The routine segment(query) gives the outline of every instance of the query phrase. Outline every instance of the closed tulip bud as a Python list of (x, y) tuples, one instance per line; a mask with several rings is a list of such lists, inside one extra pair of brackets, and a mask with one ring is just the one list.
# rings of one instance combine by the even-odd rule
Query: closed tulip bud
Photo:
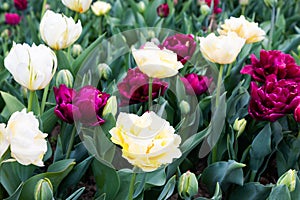
[(138, 10), (140, 13), (144, 13), (145, 9), (145, 3), (142, 1), (141, 0), (138, 4)]
[(116, 115), (117, 111), (117, 107), (118, 107), (117, 103), (117, 99), (116, 96), (111, 96), (108, 100), (106, 105), (105, 106), (103, 110), (103, 114), (101, 115), (105, 116), (110, 113), (114, 116)]
[(298, 53), (300, 53), (300, 45), (298, 45), (297, 48)]
[(6, 2), (4, 4), (3, 2), (2, 8), (4, 11), (8, 11), (10, 8), (9, 4)]
[(179, 105), (181, 113), (184, 115), (187, 115), (190, 111), (190, 107), (189, 103), (184, 100), (182, 100)]
[(211, 12), (211, 11), (210, 7), (206, 4), (202, 4), (200, 8), (200, 10), (201, 14), (206, 16), (207, 15)]
[(277, 184), (278, 185), (286, 185), (291, 193), (292, 192), (295, 190), (296, 184), (297, 171), (295, 170), (291, 170), (291, 169), (285, 173), (278, 179)]
[(1, 37), (5, 39), (8, 39), (10, 35), (10, 31), (8, 29), (4, 29), (1, 34)]
[(239, 4), (243, 6), (247, 6), (249, 4), (249, 0), (239, 0)]
[(187, 172), (181, 175), (179, 179), (178, 186), (178, 190), (180, 197), (185, 199), (189, 199), (198, 193), (198, 181), (194, 173), (187, 171)]
[(238, 137), (244, 132), (247, 122), (244, 118), (239, 120), (238, 118), (237, 118), (234, 123), (233, 128), (234, 130), (238, 132), (237, 134), (237, 138)]
[(65, 70), (61, 70), (57, 73), (56, 80), (56, 85), (58, 88), (61, 84), (65, 84), (68, 87), (72, 87), (73, 85), (73, 83), (74, 79), (72, 74), (69, 70), (63, 69)]
[(74, 44), (72, 48), (72, 55), (75, 57), (79, 56), (81, 54), (82, 50), (82, 48), (80, 44)]
[(53, 198), (53, 187), (50, 180), (47, 178), (43, 178), (45, 179), (40, 179), (37, 183), (35, 187), (34, 194), (34, 199), (37, 200), (52, 200)]
[(111, 69), (110, 68), (107, 64), (103, 63), (102, 63), (98, 65), (99, 78), (104, 80), (108, 80), (112, 73)]

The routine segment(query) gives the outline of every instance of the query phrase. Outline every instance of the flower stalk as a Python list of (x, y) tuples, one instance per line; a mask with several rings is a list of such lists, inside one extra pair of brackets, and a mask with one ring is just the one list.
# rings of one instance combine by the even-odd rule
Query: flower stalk
[(49, 83), (45, 88), (43, 94), (41, 105), (40, 115), (41, 114), (42, 115), (44, 111), (45, 107), (48, 94), (49, 90)]
[(128, 196), (128, 200), (133, 200), (134, 188), (134, 186), (136, 178), (136, 174), (137, 173), (133, 172), (132, 177), (130, 183)]
[(30, 90), (28, 102), (28, 112), (32, 111), (33, 98), (35, 94), (35, 91), (31, 90)]
[(151, 111), (152, 107), (152, 93), (153, 79), (152, 77), (149, 77), (149, 86), (148, 101), (148, 110)]
[(76, 134), (76, 128), (74, 125), (71, 135), (70, 140), (66, 154), (66, 155), (65, 159), (69, 159), (70, 158), (70, 154), (74, 143), (74, 141)]

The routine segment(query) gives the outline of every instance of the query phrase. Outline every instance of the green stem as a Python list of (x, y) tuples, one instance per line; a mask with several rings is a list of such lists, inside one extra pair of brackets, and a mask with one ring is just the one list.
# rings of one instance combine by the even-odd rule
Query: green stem
[(47, 0), (43, 0), (42, 8), (41, 15), (41, 19), (44, 14), (45, 13)]
[(74, 21), (77, 22), (79, 17), (79, 13), (77, 12), (75, 12)]
[(243, 5), (242, 8), (241, 15), (244, 15), (245, 14), (245, 10), (246, 6)]
[(269, 34), (268, 49), (271, 50), (272, 48), (272, 46), (273, 34), (275, 26), (276, 10), (276, 8), (273, 4), (272, 6), (272, 12), (271, 21), (270, 36)]
[(134, 171), (133, 173), (130, 184), (129, 188), (128, 199), (129, 200), (133, 200), (134, 188), (134, 186), (136, 178), (136, 174)]
[(32, 111), (33, 98), (35, 93), (35, 91), (30, 90), (30, 92), (28, 102), (28, 112)]
[(218, 107), (219, 103), (220, 94), (221, 90), (222, 77), (223, 75), (224, 65), (222, 64), (221, 63), (218, 77), (217, 85), (216, 98), (216, 107)]
[(99, 35), (103, 34), (102, 33), (102, 27), (103, 17), (101, 16), (99, 16)]
[(227, 71), (226, 76), (229, 76), (231, 72), (232, 66), (233, 66), (232, 63), (230, 63), (228, 68)]
[(251, 171), (250, 180), (249, 182), (254, 182), (255, 180), (255, 179), (257, 172), (255, 171)]
[(70, 155), (73, 145), (76, 133), (76, 127), (74, 126), (72, 131), (70, 140), (66, 154), (65, 159), (69, 159)]
[(149, 77), (149, 86), (148, 101), (148, 110), (151, 111), (152, 107), (152, 89), (153, 83), (152, 85), (153, 81), (153, 78), (151, 77)]
[(49, 89), (49, 83), (44, 89), (43, 95), (42, 99), (41, 106), (40, 114), (42, 115), (44, 111), (47, 98)]

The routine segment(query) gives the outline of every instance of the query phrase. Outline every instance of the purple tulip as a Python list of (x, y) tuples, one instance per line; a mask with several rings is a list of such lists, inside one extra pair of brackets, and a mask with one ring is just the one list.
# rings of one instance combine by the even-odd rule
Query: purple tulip
[(5, 13), (5, 23), (11, 25), (18, 25), (20, 23), (21, 19), (21, 17), (16, 13)]
[(73, 104), (76, 109), (73, 110), (74, 115), (74, 119), (79, 121), (80, 122), (84, 125), (91, 126), (95, 126), (103, 124), (105, 120), (101, 118), (102, 116), (103, 109), (107, 102), (110, 96), (109, 94), (102, 92), (101, 92), (96, 88), (92, 86), (85, 86), (79, 90), (76, 95), (73, 101)]
[(276, 81), (276, 75), (272, 75), (267, 77), (266, 83), (262, 87), (258, 87), (255, 82), (251, 82), (251, 98), (248, 111), (249, 111), (250, 116), (258, 120), (265, 120), (273, 122), (285, 115), (293, 112), (300, 102), (300, 85), (296, 82), (291, 80), (287, 80), (281, 79), (283, 80)]
[(294, 117), (297, 122), (300, 123), (300, 105), (299, 103), (294, 112)]
[(74, 89), (70, 88), (69, 88), (65, 85), (63, 84), (59, 86), (59, 88), (53, 87), (54, 91), (55, 99), (57, 104), (54, 111), (57, 117), (66, 122), (71, 124), (74, 123), (73, 112), (73, 110), (77, 110), (76, 109), (72, 104), (72, 98), (76, 95), (76, 91)]
[(192, 74), (188, 74), (181, 78), (181, 81), (184, 83), (187, 94), (192, 95), (200, 95), (204, 93), (208, 90), (208, 87), (212, 81), (212, 77), (210, 80), (208, 77), (195, 74), (196, 73), (190, 73)]
[[(149, 79), (147, 75), (143, 73), (136, 67), (137, 68), (131, 69), (130, 68), (126, 76), (117, 86), (121, 97), (121, 101), (120, 106), (124, 106), (148, 101)], [(152, 99), (156, 99), (159, 95), (163, 95), (168, 87), (168, 83), (160, 80), (158, 79), (153, 79), (152, 90)]]
[(259, 61), (253, 53), (251, 56), (251, 63), (250, 65), (246, 65), (241, 71), (242, 74), (247, 74), (251, 75), (252, 79), (259, 82), (265, 82), (268, 76), (272, 75), (276, 75), (277, 80), (284, 79), (290, 79), (296, 81), (300, 81), (300, 66), (298, 66), (295, 62), (294, 58), (288, 54), (285, 54), (280, 51), (276, 50), (272, 50), (268, 51), (264, 50), (260, 50), (260, 59)]
[(163, 18), (164, 18), (168, 17), (169, 13), (169, 7), (167, 3), (166, 3), (159, 5), (157, 8), (157, 15)]
[(183, 64), (185, 64), (193, 55), (195, 51), (196, 47), (196, 43), (193, 36), (189, 34), (190, 35), (180, 34), (174, 34), (176, 35), (170, 36), (164, 41), (162, 45), (160, 45), (161, 48), (165, 47), (165, 48), (170, 50), (176, 53), (178, 61), (179, 61)]
[(27, 8), (28, 4), (27, 0), (14, 0), (14, 4), (16, 8), (16, 9), (21, 10), (25, 10)]

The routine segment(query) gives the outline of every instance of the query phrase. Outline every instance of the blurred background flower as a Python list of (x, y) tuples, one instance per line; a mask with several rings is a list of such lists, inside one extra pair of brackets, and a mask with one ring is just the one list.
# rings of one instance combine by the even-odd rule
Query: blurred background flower
[(167, 3), (166, 3), (159, 5), (157, 8), (157, 15), (163, 18), (164, 18), (168, 17), (169, 13), (169, 7)]
[(5, 13), (5, 23), (11, 25), (18, 25), (20, 23), (21, 19), (21, 17), (16, 13)]

